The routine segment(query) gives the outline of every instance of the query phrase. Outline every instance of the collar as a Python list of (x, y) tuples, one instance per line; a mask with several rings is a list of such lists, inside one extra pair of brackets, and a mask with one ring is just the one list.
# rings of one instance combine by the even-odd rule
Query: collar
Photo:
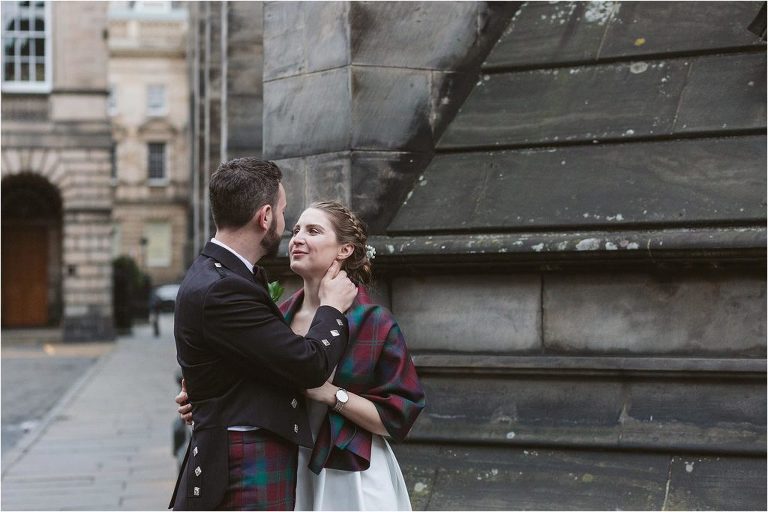
[(250, 263), (247, 259), (230, 247), (222, 242), (218, 240), (215, 237), (210, 240), (211, 242), (220, 246), (229, 251), (242, 261), (244, 263), (252, 274), (254, 269), (254, 264)]

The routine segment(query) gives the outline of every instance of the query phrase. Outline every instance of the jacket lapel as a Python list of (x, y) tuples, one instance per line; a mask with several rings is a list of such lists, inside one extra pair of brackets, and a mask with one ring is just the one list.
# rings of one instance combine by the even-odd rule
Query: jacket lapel
[[(212, 242), (208, 242), (201, 253), (203, 256), (211, 258), (220, 263), (229, 270), (252, 282), (257, 286), (265, 290), (266, 293), (269, 297), (269, 289), (259, 280), (254, 278), (253, 274), (240, 259), (228, 250)], [(269, 299), (268, 304), (274, 314), (284, 321), (283, 315), (275, 303)]]
[(241, 260), (230, 251), (218, 245), (208, 241), (201, 254), (220, 262), (223, 266), (232, 271), (251, 281), (254, 281), (253, 275)]

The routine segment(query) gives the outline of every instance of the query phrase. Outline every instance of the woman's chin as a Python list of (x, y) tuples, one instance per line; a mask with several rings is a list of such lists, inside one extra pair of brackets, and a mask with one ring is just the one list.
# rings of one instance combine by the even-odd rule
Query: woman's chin
[(294, 261), (290, 263), (290, 269), (296, 274), (303, 279), (306, 279), (312, 275), (312, 272), (303, 265), (298, 261)]

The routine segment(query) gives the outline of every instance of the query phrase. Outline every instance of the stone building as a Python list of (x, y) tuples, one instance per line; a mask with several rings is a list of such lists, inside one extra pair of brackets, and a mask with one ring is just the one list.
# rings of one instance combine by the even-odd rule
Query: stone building
[(179, 281), (187, 267), (190, 168), (189, 163), (189, 87), (187, 59), (187, 9), (169, 1), (148, 2), (111, 2), (108, 13), (109, 33), (109, 112), (112, 124), (114, 165), (111, 180), (114, 191), (113, 225), (114, 229), (114, 256), (130, 255), (150, 277), (154, 285)]
[(192, 157), (190, 256), (196, 255), (213, 235), (215, 230), (210, 215), (207, 192), (209, 175), (221, 162), (233, 158), (248, 156), (260, 156), (262, 151), (263, 45), (262, 21), (263, 2), (225, 2), (192, 2), (188, 4), (190, 23), (189, 42), (192, 132), (190, 148)]
[(2, 323), (4, 336), (11, 334), (10, 328), (44, 328), (36, 333), (36, 339), (69, 340), (110, 339), (113, 335), (112, 307), (111, 234), (112, 190), (110, 180), (111, 156), (111, 137), (107, 107), (107, 3), (22, 1), (2, 2), (3, 44), (2, 77)]
[[(251, 66), (263, 74), (262, 99), (242, 108), (254, 117), (263, 112), (263, 137), (252, 134), (252, 144), (283, 168), (288, 198), (287, 223), (314, 199), (333, 198), (347, 203), (368, 221), (376, 249), (377, 294), (399, 319), (427, 391), (427, 405), (405, 445), (396, 446), (415, 509), (766, 509), (766, 228), (766, 42), (749, 30), (763, 2), (266, 2), (263, 7), (263, 54), (252, 54)], [(291, 282), (284, 255), (267, 264), (271, 276)], [(226, 132), (227, 119), (211, 119), (210, 133)], [(231, 52), (238, 38), (223, 32)]]

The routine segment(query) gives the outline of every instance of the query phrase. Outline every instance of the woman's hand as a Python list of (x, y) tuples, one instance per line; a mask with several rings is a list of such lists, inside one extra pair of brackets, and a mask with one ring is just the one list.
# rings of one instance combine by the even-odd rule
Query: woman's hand
[(188, 425), (192, 425), (193, 422), (192, 417), (192, 405), (188, 401), (188, 397), (184, 378), (182, 380), (182, 387), (180, 393), (176, 396), (175, 401), (180, 407), (177, 410), (181, 417), (186, 423)]
[(315, 388), (305, 390), (304, 395), (310, 399), (324, 404), (331, 407), (335, 406), (336, 400), (335, 393), (339, 388), (331, 383), (330, 381), (326, 381), (322, 386)]

